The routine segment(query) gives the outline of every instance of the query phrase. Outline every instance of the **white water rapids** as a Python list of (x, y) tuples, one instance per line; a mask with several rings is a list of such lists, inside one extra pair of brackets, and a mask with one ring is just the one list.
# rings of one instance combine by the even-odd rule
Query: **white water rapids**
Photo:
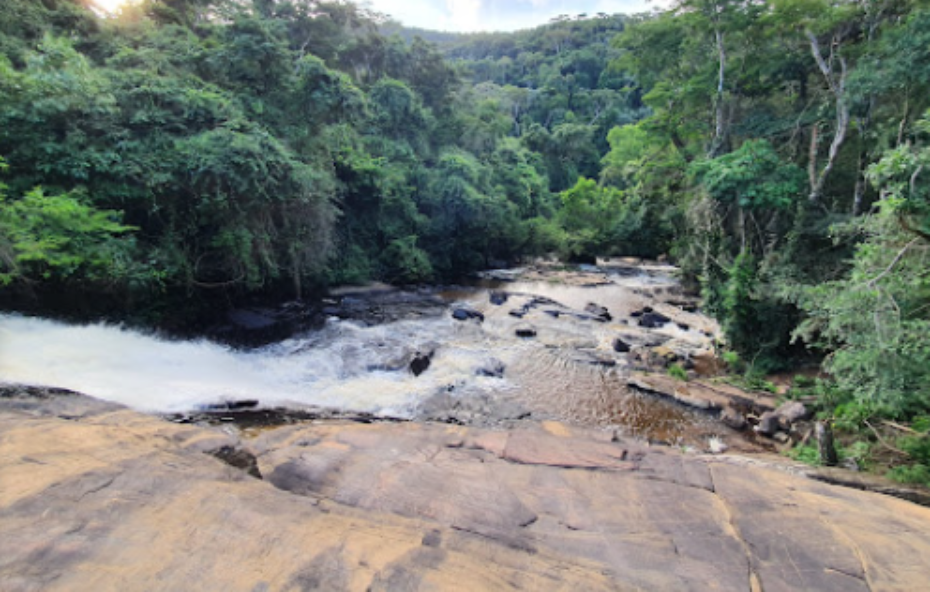
[(71, 325), (48, 320), (0, 314), (0, 381), (65, 388), (148, 412), (181, 412), (224, 401), (256, 399), (263, 405), (307, 405), (408, 416), (417, 403), (442, 386), (459, 383), (467, 376), (474, 381), (491, 380), (472, 376), (474, 367), (482, 363), (482, 353), (464, 348), (450, 348), (439, 352), (432, 370), (417, 378), (408, 372), (378, 370), (385, 362), (397, 357), (407, 344), (416, 344), (426, 335), (454, 344), (456, 334), (466, 328), (449, 319), (405, 322), (365, 329), (348, 322), (333, 323), (321, 332), (250, 352), (241, 352), (207, 341), (169, 341), (107, 324)]

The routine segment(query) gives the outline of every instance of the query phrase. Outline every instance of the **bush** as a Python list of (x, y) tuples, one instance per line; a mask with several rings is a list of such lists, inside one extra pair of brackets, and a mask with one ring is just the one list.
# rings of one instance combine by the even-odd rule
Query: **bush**
[(680, 364), (676, 363), (668, 368), (668, 375), (678, 380), (683, 381), (687, 381), (688, 377), (687, 372)]

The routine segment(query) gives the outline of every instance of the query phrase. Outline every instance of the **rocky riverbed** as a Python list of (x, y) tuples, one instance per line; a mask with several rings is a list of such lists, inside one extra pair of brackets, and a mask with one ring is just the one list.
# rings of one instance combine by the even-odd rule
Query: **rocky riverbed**
[[(68, 326), (24, 317), (0, 317), (0, 382), (42, 383), (44, 387), (0, 386), (0, 590), (432, 590), (436, 589), (613, 590), (918, 590), (925, 586), (930, 545), (930, 510), (858, 488), (887, 492), (887, 486), (833, 471), (813, 471), (764, 453), (771, 445), (757, 431), (788, 437), (800, 416), (767, 393), (748, 393), (714, 381), (716, 326), (681, 289), (668, 266), (616, 261), (579, 269), (532, 268), (491, 272), (467, 286), (399, 290), (386, 286), (340, 290), (316, 312), (299, 306), (234, 312), (230, 319), (252, 325), (276, 343), (243, 351), (208, 342), (172, 342), (107, 326)], [(687, 383), (666, 374), (672, 364), (689, 374)], [(281, 325), (288, 314), (302, 317), (293, 328)], [(890, 492), (922, 502), (923, 492)]]

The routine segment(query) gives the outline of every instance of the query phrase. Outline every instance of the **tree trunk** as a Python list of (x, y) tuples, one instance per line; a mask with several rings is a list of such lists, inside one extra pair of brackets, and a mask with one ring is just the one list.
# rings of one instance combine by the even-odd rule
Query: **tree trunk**
[(709, 159), (720, 155), (724, 145), (727, 127), (726, 122), (726, 112), (724, 96), (726, 65), (726, 51), (724, 42), (725, 38), (724, 33), (718, 29), (715, 30), (715, 36), (719, 62), (718, 69), (718, 81), (715, 102), (715, 133), (708, 154)]
[[(804, 30), (810, 44), (812, 54), (831, 91), (834, 95), (836, 106), (836, 126), (826, 162), (822, 170), (817, 173), (816, 168), (816, 163), (812, 157), (811, 189), (809, 199), (813, 203), (819, 202), (827, 179), (834, 167), (848, 131), (850, 115), (846, 99), (846, 83), (848, 71), (846, 61), (843, 57), (836, 54), (834, 48), (839, 47), (839, 38), (834, 37), (828, 62), (823, 56), (816, 36), (808, 30)], [(839, 72), (835, 72), (835, 62), (840, 68)], [(812, 152), (817, 148), (812, 141)]]
[(815, 430), (815, 436), (818, 443), (818, 449), (821, 464), (825, 466), (836, 466), (838, 463), (838, 456), (835, 448), (832, 428), (828, 421), (821, 421), (816, 423)]

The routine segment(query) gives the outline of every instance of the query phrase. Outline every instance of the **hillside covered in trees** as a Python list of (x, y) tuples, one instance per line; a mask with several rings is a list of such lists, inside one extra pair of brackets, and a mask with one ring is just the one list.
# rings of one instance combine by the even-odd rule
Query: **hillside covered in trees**
[(740, 2), (728, 0), (685, 0), (657, 15), (563, 17), (541, 28), (514, 33), (455, 35), (412, 31), (352, 3), (303, 0), (146, 0), (104, 19), (81, 0), (5, 0), (0, 8), (0, 152), (4, 169), (0, 191), (0, 300), (5, 306), (120, 313), (158, 321), (166, 312), (249, 295), (300, 298), (327, 285), (376, 279), (397, 283), (448, 281), (475, 270), (554, 252), (573, 262), (604, 255), (671, 256), (724, 327), (728, 362), (752, 380), (769, 371), (821, 360), (832, 378), (810, 387), (829, 415), (852, 430), (875, 418), (918, 418), (912, 435), (897, 446), (914, 461), (901, 478), (930, 481), (929, 421), (919, 419), (930, 411), (930, 154), (930, 5), (922, 0)]

